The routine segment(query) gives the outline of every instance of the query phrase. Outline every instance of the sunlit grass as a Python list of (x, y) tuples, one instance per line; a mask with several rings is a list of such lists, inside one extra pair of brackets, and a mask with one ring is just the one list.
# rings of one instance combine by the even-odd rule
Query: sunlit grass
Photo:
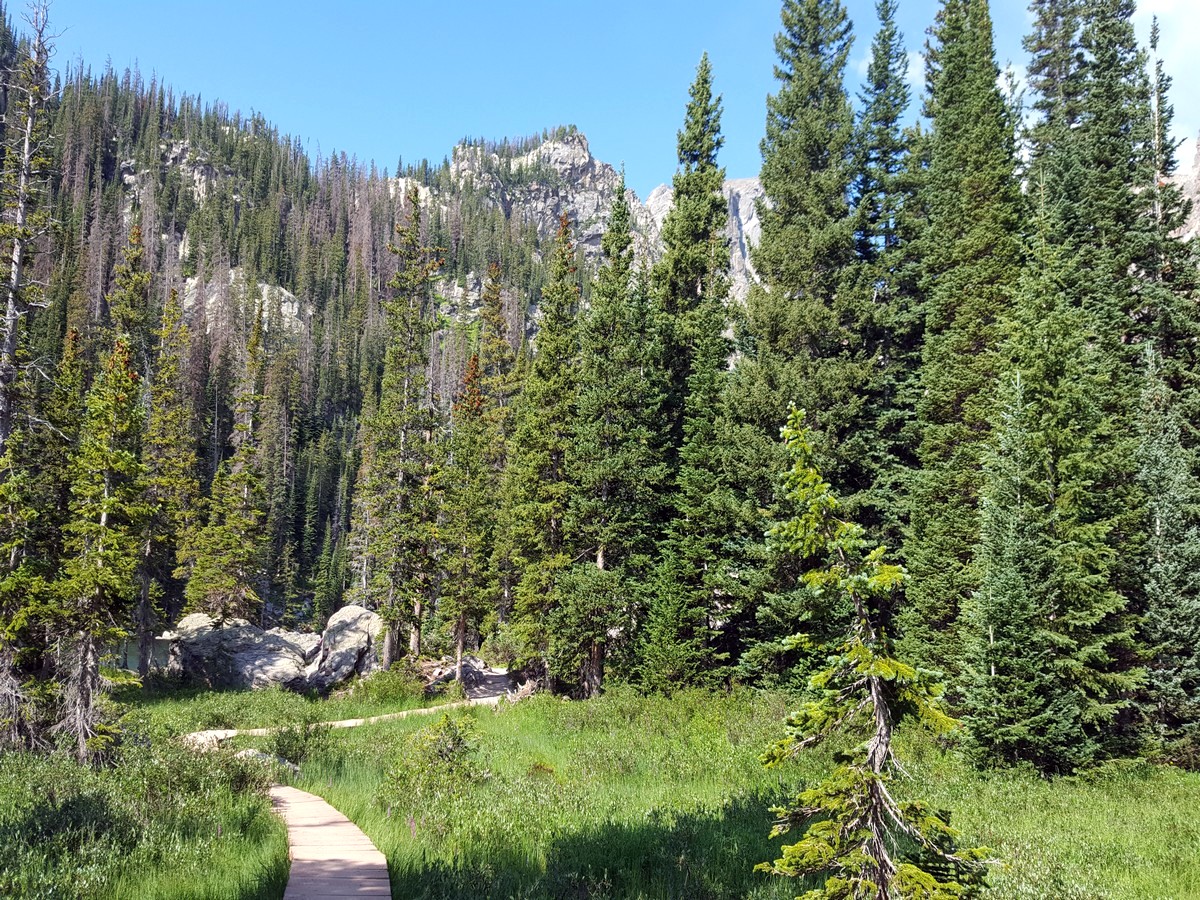
[[(406, 736), (431, 722), (425, 717), (334, 734), (325, 749), (303, 766), (299, 786), (325, 797), (367, 832), (389, 859), (395, 896), (426, 898), (508, 897), (667, 898), (783, 898), (803, 893), (804, 885), (752, 872), (755, 863), (776, 857), (779, 841), (769, 842), (770, 806), (829, 765), (829, 757), (815, 753), (779, 770), (763, 770), (757, 755), (779, 730), (785, 706), (780, 698), (748, 693), (727, 697), (690, 694), (668, 700), (617, 692), (592, 703), (567, 703), (545, 697), (501, 711), (471, 710), (481, 734), (481, 761), (491, 775), (420, 809), (386, 793), (386, 772), (403, 751)], [(986, 896), (995, 900), (1188, 900), (1200, 896), (1200, 776), (1141, 764), (1114, 765), (1088, 777), (1047, 781), (1027, 772), (978, 773), (952, 751), (942, 751), (923, 735), (909, 733), (901, 741), (912, 779), (901, 788), (950, 811), (966, 842), (991, 847), (997, 859)]]

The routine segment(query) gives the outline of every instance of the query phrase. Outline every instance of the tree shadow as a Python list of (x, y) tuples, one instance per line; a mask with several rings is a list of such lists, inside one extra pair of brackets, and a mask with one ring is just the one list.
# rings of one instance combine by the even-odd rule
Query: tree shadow
[(619, 898), (677, 898), (685, 900), (723, 900), (752, 897), (756, 900), (791, 899), (816, 884), (770, 876), (753, 870), (757, 863), (778, 858), (781, 840), (768, 841), (771, 822), (769, 807), (779, 802), (779, 796), (753, 795), (735, 798), (716, 810), (684, 814), (651, 811), (640, 823), (607, 822), (585, 830), (556, 836), (545, 854), (545, 867), (518, 848), (504, 845), (499, 835), (493, 846), (448, 863), (437, 861), (404, 871), (392, 868), (392, 896), (428, 900), (465, 900), (469, 898), (520, 898), (524, 900), (615, 900)]

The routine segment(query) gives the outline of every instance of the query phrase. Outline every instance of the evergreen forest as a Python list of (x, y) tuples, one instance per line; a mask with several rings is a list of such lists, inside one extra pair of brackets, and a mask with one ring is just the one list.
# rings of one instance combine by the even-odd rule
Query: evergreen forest
[[(987, 0), (943, 0), (928, 32), (923, 92), (915, 94), (895, 0), (876, 0), (877, 21), (851, 23), (841, 0), (783, 0), (762, 147), (761, 239), (749, 252), (756, 277), (744, 299), (731, 296), (719, 72), (702, 56), (680, 116), (673, 205), (661, 226), (661, 252), (642, 252), (625, 182), (614, 192), (599, 250), (583, 252), (580, 223), (564, 215), (548, 235), (441, 160), (382, 169), (346, 156), (314, 157), (273, 125), (128, 71), (56, 68), (44, 4), (26, 21), (3, 15), (0, 247), (0, 746), (36, 752), (63, 745), (83, 763), (101, 764), (123, 738), (109, 699), (105, 655), (132, 645), (147, 677), (154, 637), (189, 613), (317, 632), (342, 605), (365, 605), (387, 623), (383, 663), (485, 650), (553, 693), (588, 699), (614, 687), (669, 697), (692, 688), (786, 690), (805, 702), (773, 753), (782, 757), (865, 714), (876, 739), (820, 797), (808, 791), (783, 819), (834, 818), (889, 770), (891, 722), (910, 714), (955, 737), (972, 764), (1066, 775), (1132, 756), (1194, 769), (1200, 759), (1200, 255), (1182, 231), (1192, 206), (1178, 185), (1170, 75), (1135, 35), (1131, 0), (1031, 0), (1025, 93), (1003, 89)], [(575, 130), (564, 127), (517, 140), (468, 142), (498, 183), (559, 190), (554, 171), (514, 162)], [(930, 811), (892, 805), (878, 812), (957, 872), (967, 894), (984, 851), (954, 851), (949, 827)], [(783, 875), (834, 867), (811, 832), (772, 866)], [(865, 79), (848, 64), (854, 40), (871, 46)], [(876, 861), (875, 879), (918, 877)]]

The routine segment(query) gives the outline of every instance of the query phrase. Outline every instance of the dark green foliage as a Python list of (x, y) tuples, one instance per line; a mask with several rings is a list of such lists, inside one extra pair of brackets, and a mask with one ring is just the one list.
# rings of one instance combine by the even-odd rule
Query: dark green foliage
[(576, 320), (580, 294), (570, 224), (565, 215), (561, 219), (546, 284), (542, 294), (537, 343), (517, 406), (506, 474), (506, 503), (511, 509), (513, 560), (520, 574), (516, 594), (516, 611), (531, 657), (536, 658), (547, 652), (549, 636), (545, 616), (557, 602), (556, 583), (559, 574), (570, 565), (569, 547), (566, 541), (566, 521), (572, 489), (568, 465), (577, 405), (578, 383), (578, 333)]
[(139, 377), (132, 367), (128, 344), (118, 337), (87, 397), (87, 411), (77, 448), (71, 460), (71, 517), (64, 529), (65, 561), (61, 580), (56, 586), (61, 599), (61, 618), (54, 629), (66, 638), (64, 730), (73, 738), (78, 759), (86, 761), (106, 750), (111, 734), (100, 715), (100, 654), (102, 647), (123, 636), (129, 615), (139, 554), (141, 524), (146, 514), (139, 481), (144, 471), (137, 454), (141, 425), (137, 409)]
[(998, 86), (987, 0), (944, 0), (935, 29), (928, 88), (933, 130), (929, 140), (929, 164), (921, 197), (929, 220), (921, 241), (925, 331), (917, 412), (921, 435), (919, 454), (921, 471), (914, 480), (910, 501), (911, 527), (904, 551), (912, 578), (908, 587), (909, 605), (902, 620), (907, 651), (921, 663), (957, 675), (963, 650), (958, 617), (959, 606), (979, 585), (972, 555), (979, 539), (978, 496), (981, 453), (990, 432), (996, 384), (1001, 371), (1001, 315), (1009, 306), (1020, 263), (1019, 226), (1021, 205), (1016, 179), (1011, 120)]
[(622, 180), (602, 244), (606, 262), (597, 275), (590, 306), (580, 319), (579, 389), (568, 466), (572, 488), (566, 526), (577, 562), (562, 589), (563, 608), (554, 626), (554, 667), (557, 675), (569, 681), (578, 677), (585, 695), (599, 692), (607, 659), (614, 646), (628, 648), (637, 618), (636, 592), (648, 571), (662, 519), (667, 470), (663, 457), (669, 441), (661, 422), (667, 375), (662, 362), (658, 320), (643, 276), (634, 277), (630, 212)]
[(706, 54), (701, 59), (690, 92), (683, 128), (677, 134), (678, 167), (673, 180), (673, 206), (662, 226), (663, 256), (652, 272), (652, 286), (663, 316), (663, 358), (669, 371), (665, 409), (673, 448), (682, 444), (686, 401), (696, 345), (704, 339), (705, 317), (699, 309), (705, 297), (722, 299), (726, 292), (727, 247), (723, 231), (728, 211), (721, 190), (726, 172), (717, 165), (717, 155), (724, 141), (720, 131), (721, 96), (713, 97), (712, 68)]
[(1055, 610), (1060, 604), (1061, 580), (1056, 570), (1055, 513), (1044, 497), (1048, 450), (1018, 374), (1004, 388), (992, 446), (984, 457), (985, 483), (982, 492), (981, 542), (978, 554), (981, 584), (977, 594), (962, 610), (967, 628), (964, 703), (973, 753), (983, 765), (1030, 763), (1043, 772), (1069, 772), (1092, 759), (1097, 746), (1084, 730), (1085, 695), (1081, 688), (1058, 675), (1059, 642), (1054, 633)]
[(1197, 485), (1188, 454), (1183, 448), (1178, 414), (1152, 351), (1147, 353), (1146, 385), (1142, 393), (1139, 418), (1138, 481), (1147, 498), (1145, 530), (1148, 536), (1144, 582), (1146, 601), (1145, 639), (1149, 658), (1144, 715), (1150, 720), (1153, 744), (1169, 757), (1194, 767), (1200, 762), (1200, 597), (1200, 530), (1197, 523)]
[(442, 525), (438, 537), (445, 554), (445, 577), (438, 603), (438, 612), (450, 626), (455, 647), (457, 677), (461, 679), (461, 662), (469, 630), (478, 633), (489, 593), (489, 550), (492, 544), (495, 498), (499, 477), (492, 465), (494, 436), (485, 417), (486, 410), (478, 355), (471, 355), (462, 387), (453, 407), (446, 457), (439, 467)]
[(385, 659), (387, 664), (400, 657), (400, 629), (409, 628), (409, 653), (419, 655), (423, 613), (435, 596), (437, 567), (434, 549), (439, 504), (434, 489), (435, 437), (440, 413), (430, 398), (426, 376), (432, 320), (430, 281), (440, 265), (434, 251), (421, 243), (422, 214), (416, 187), (409, 189), (403, 221), (395, 227), (396, 243), (388, 246), (396, 258), (397, 271), (389, 285), (393, 294), (384, 306), (389, 332), (380, 391), (375, 409), (361, 427), (362, 460), (351, 535), (354, 556), (352, 597), (358, 602), (378, 610), (388, 626)]

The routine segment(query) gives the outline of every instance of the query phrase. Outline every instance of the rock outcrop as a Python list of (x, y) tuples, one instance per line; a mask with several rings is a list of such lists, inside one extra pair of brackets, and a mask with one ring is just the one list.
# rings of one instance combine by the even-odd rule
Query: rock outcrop
[(352, 605), (341, 608), (331, 616), (322, 635), (319, 654), (306, 672), (307, 686), (323, 693), (354, 675), (364, 675), (377, 668), (382, 647), (380, 639), (383, 629), (383, 622), (379, 615), (362, 607)]
[(1183, 192), (1184, 196), (1192, 201), (1191, 213), (1181, 229), (1180, 236), (1186, 239), (1192, 239), (1200, 236), (1200, 136), (1194, 136), (1193, 141), (1196, 148), (1193, 162), (1189, 170), (1181, 167), (1173, 179)]
[(242, 619), (232, 619), (219, 623), (206, 615), (198, 613), (185, 616), (172, 631), (164, 636), (171, 640), (168, 671), (216, 688), (262, 688), (277, 684), (291, 689), (302, 690), (307, 684), (305, 655), (296, 644), (277, 634), (270, 634)]
[(192, 614), (183, 618), (174, 629), (161, 636), (170, 641), (168, 671), (184, 679), (216, 688), (256, 689), (277, 685), (296, 691), (313, 690), (324, 692), (353, 676), (366, 674), (377, 667), (382, 621), (377, 614), (357, 606), (347, 606), (332, 615), (323, 635), (297, 633), (275, 628), (265, 631), (242, 619), (230, 619), (219, 623), (205, 614)]

